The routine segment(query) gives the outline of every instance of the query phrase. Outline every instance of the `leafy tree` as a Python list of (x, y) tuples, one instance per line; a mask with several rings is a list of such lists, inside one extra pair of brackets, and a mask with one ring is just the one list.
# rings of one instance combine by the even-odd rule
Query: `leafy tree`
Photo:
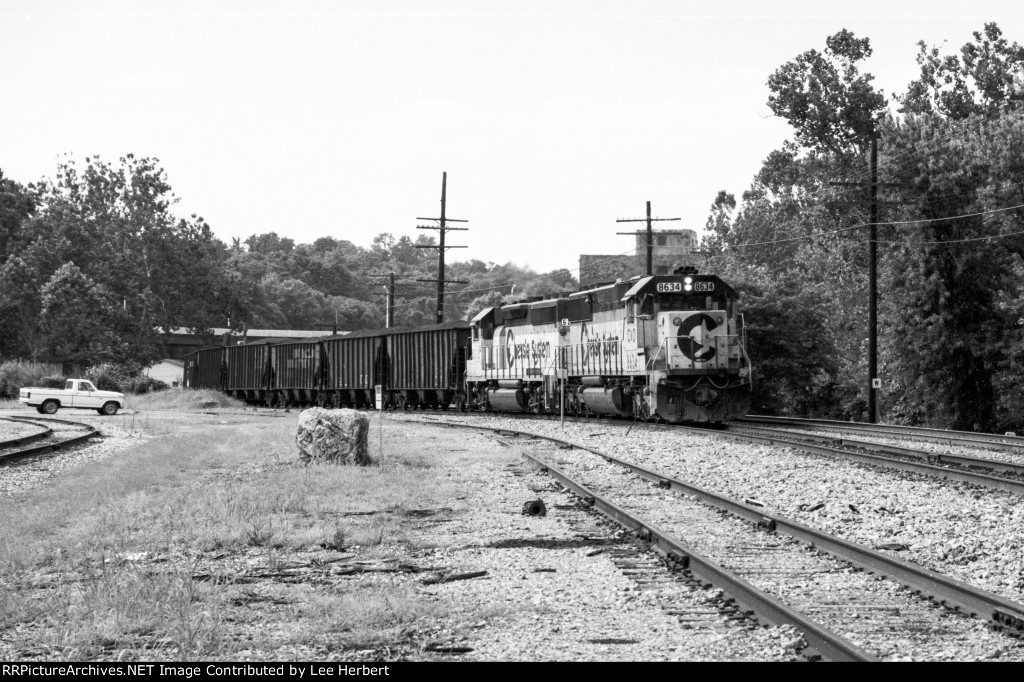
[(35, 211), (35, 204), (32, 196), (25, 188), (4, 176), (2, 169), (0, 169), (0, 263), (4, 261), (17, 250), (18, 242), (23, 239), (22, 226)]
[(38, 218), (33, 221), (34, 237), (29, 247), (49, 254), (50, 265), (40, 272), (52, 272), (52, 262), (74, 260), (86, 276), (103, 287), (115, 304), (121, 304), (122, 315), (128, 322), (120, 326), (120, 333), (134, 335), (123, 339), (135, 361), (149, 362), (157, 348), (157, 329), (179, 326), (202, 329), (220, 320), (220, 310), (231, 305), (219, 297), (223, 246), (217, 246), (208, 225), (200, 218), (178, 219), (170, 211), (176, 200), (157, 160), (126, 155), (115, 165), (88, 156), (82, 169), (70, 158), (59, 165), (56, 180), (39, 184), (38, 189)]
[(120, 362), (126, 359), (128, 347), (115, 334), (117, 310), (112, 306), (109, 292), (86, 275), (73, 263), (69, 262), (56, 271), (42, 289), (42, 309), (40, 317), (42, 345), (49, 358), (79, 364), (86, 364), (102, 361)]
[(250, 252), (267, 256), (278, 254), (286, 254), (292, 251), (295, 245), (294, 240), (286, 238), (279, 237), (276, 232), (272, 232), (259, 235), (252, 235), (245, 240), (245, 244)]
[(892, 146), (909, 150), (924, 147), (938, 150), (919, 164), (905, 165), (898, 179), (915, 187), (918, 199), (911, 213), (925, 222), (904, 227), (888, 268), (888, 288), (904, 292), (903, 298), (892, 301), (886, 317), (900, 350), (888, 354), (887, 368), (897, 388), (896, 412), (906, 420), (966, 429), (992, 430), (1006, 423), (1019, 423), (1023, 415), (1013, 412), (1016, 346), (1016, 316), (1012, 305), (1022, 288), (1016, 273), (1024, 247), (1024, 240), (1013, 234), (1024, 231), (1024, 213), (1004, 209), (1024, 202), (1024, 126), (1015, 116), (985, 121), (982, 114), (974, 114), (977, 124), (968, 126), (935, 115), (914, 117), (892, 135)]
[(22, 355), (37, 360), (40, 346), (39, 314), (42, 308), (41, 293), (42, 283), (40, 273), (24, 259), (17, 256), (10, 256), (0, 269), (0, 315), (6, 322), (0, 326), (0, 349), (10, 355)]
[(471, 320), (479, 313), (488, 308), (500, 306), (507, 302), (508, 296), (496, 291), (491, 291), (480, 295), (473, 299), (466, 307), (466, 311), (463, 317), (467, 320)]
[(738, 260), (720, 262), (729, 280), (740, 296), (747, 330), (748, 352), (753, 360), (753, 389), (751, 397), (751, 410), (762, 413), (807, 415), (811, 413), (837, 415), (828, 407), (834, 404), (835, 378), (837, 372), (836, 349), (826, 325), (831, 304), (828, 285), (822, 283), (811, 285), (797, 277), (779, 275), (765, 267), (752, 267)]
[(920, 40), (917, 61), (920, 68), (920, 76), (909, 84), (905, 94), (896, 98), (901, 104), (901, 111), (908, 114), (937, 114), (952, 119), (961, 120), (976, 115), (990, 116), (997, 113), (1020, 109), (1024, 98), (1024, 48), (1015, 42), (1009, 44), (995, 22), (985, 24), (982, 31), (973, 32), (974, 41), (964, 44), (957, 55), (942, 55), (939, 49)]
[(872, 55), (869, 38), (856, 38), (853, 33), (845, 29), (827, 38), (825, 51), (809, 50), (779, 68), (767, 81), (771, 92), (768, 104), (775, 114), (786, 118), (795, 129), (798, 142), (809, 148), (826, 149), (838, 156), (863, 154), (886, 107), (884, 94), (874, 90), (871, 74), (860, 74), (857, 64)]

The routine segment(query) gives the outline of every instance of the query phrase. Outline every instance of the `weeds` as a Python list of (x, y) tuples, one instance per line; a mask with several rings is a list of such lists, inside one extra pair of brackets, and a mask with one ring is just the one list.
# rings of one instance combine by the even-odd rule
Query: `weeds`
[[(195, 580), (198, 557), (218, 553), (243, 557), (254, 546), (270, 572), (281, 572), (295, 551), (371, 548), (364, 556), (385, 556), (410, 544), (402, 527), (403, 509), (435, 507), (454, 495), (453, 483), (439, 483), (394, 452), (387, 452), (377, 467), (341, 467), (328, 464), (298, 465), (292, 420), (261, 421), (223, 425), (214, 419), (144, 412), (135, 421), (136, 428), (167, 434), (110, 459), (54, 477), (49, 486), (19, 497), (0, 498), (0, 628), (31, 639), (31, 646), (51, 658), (69, 660), (145, 658), (157, 654), (183, 660), (232, 657), (232, 622), (225, 620), (224, 608), (231, 603), (231, 586)], [(344, 641), (390, 645), (401, 639), (401, 626), (433, 612), (416, 597), (395, 587), (384, 590), (359, 589), (343, 593), (306, 590), (305, 586), (288, 586), (302, 594), (290, 607), (296, 617), (307, 618), (294, 636), (302, 640), (325, 630), (345, 632)]]

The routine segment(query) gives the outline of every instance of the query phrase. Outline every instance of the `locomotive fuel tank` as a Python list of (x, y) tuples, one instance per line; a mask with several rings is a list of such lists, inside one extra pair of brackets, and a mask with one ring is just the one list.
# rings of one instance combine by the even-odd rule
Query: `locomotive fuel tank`
[(528, 398), (525, 391), (519, 388), (498, 388), (488, 390), (488, 401), (492, 410), (503, 412), (523, 412), (528, 410)]
[(633, 415), (633, 407), (631, 399), (625, 392), (621, 386), (613, 386), (609, 387), (585, 387), (578, 390), (581, 402), (585, 404), (586, 408), (593, 413), (628, 417)]

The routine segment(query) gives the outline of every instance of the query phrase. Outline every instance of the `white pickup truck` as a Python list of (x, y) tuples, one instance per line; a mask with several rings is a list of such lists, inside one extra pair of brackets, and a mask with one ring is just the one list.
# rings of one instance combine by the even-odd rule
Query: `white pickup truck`
[(94, 409), (102, 415), (113, 415), (124, 406), (124, 393), (100, 391), (88, 380), (72, 379), (66, 381), (64, 390), (34, 387), (22, 388), (19, 393), (19, 402), (35, 407), (40, 414), (54, 414), (62, 407), (86, 409)]

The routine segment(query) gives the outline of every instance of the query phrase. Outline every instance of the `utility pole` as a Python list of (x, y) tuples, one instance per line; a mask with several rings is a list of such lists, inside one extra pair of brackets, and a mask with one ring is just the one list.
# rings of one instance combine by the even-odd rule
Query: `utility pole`
[(877, 134), (873, 134), (871, 142), (869, 200), (870, 204), (869, 223), (869, 306), (868, 312), (869, 322), (868, 370), (869, 377), (868, 398), (869, 423), (877, 423), (877, 391), (880, 386), (880, 380), (877, 376), (877, 253), (878, 191), (878, 159)]
[[(646, 218), (630, 219), (618, 219), (615, 221), (619, 223), (632, 222), (646, 222), (646, 272), (647, 276), (653, 275), (653, 237), (652, 222), (665, 221), (678, 221), (682, 218), (651, 218), (651, 201), (646, 201)], [(630, 235), (639, 236), (641, 232), (619, 232), (620, 235)]]
[[(394, 300), (395, 290), (395, 273), (391, 271), (387, 277), (389, 283), (383, 286), (386, 294), (386, 328), (390, 328), (394, 326), (394, 312), (395, 304)], [(383, 279), (384, 275), (371, 275), (369, 279)]]
[(461, 280), (445, 280), (445, 251), (449, 248), (468, 248), (464, 246), (447, 246), (445, 242), (446, 232), (456, 230), (469, 230), (464, 227), (450, 227), (447, 223), (454, 222), (465, 223), (469, 221), (449, 218), (446, 215), (446, 172), (443, 171), (441, 201), (441, 211), (440, 218), (429, 218), (417, 217), (416, 220), (425, 220), (436, 221), (439, 225), (417, 225), (417, 229), (439, 230), (439, 245), (416, 245), (416, 248), (438, 249), (439, 253), (438, 276), (436, 280), (422, 279), (417, 281), (437, 282), (437, 322), (441, 323), (444, 319), (444, 285), (448, 283), (469, 283)]
[[(877, 253), (878, 238), (877, 231), (880, 205), (893, 206), (902, 205), (910, 202), (890, 201), (878, 202), (878, 187), (907, 187), (900, 183), (878, 183), (878, 135), (872, 134), (869, 163), (869, 179), (867, 183), (868, 194), (867, 201), (869, 209), (868, 268), (869, 291), (868, 296), (868, 376), (867, 390), (868, 414), (869, 423), (877, 423), (878, 417), (877, 393), (882, 381), (877, 375)], [(865, 182), (830, 182), (831, 186), (844, 186), (865, 187)], [(831, 205), (853, 204), (864, 204), (863, 200), (829, 201)]]

